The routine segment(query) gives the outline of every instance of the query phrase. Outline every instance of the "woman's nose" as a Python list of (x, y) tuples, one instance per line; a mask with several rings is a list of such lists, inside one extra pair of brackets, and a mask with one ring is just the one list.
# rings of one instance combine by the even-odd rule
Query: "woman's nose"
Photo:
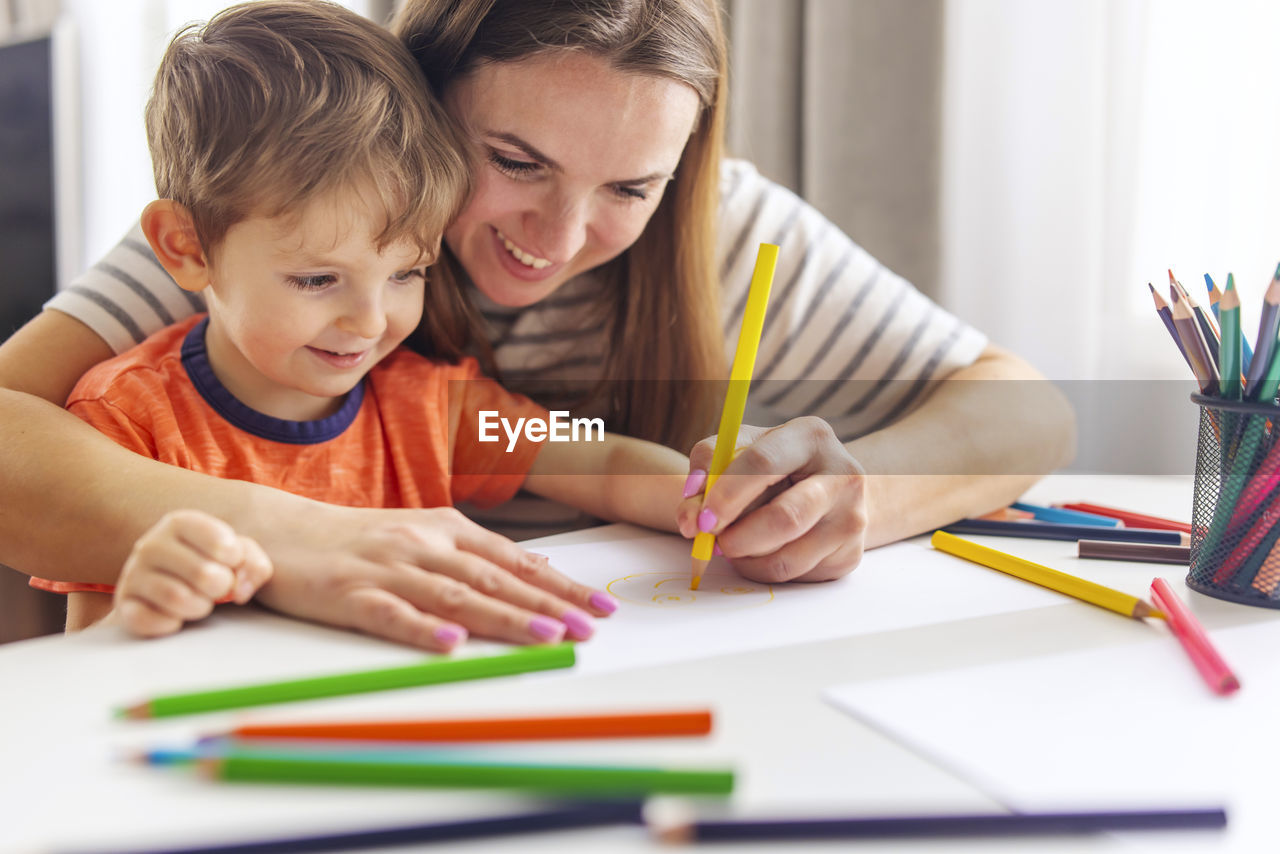
[(589, 200), (576, 198), (558, 198), (549, 200), (547, 204), (527, 215), (525, 230), (535, 245), (524, 248), (529, 251), (556, 263), (563, 263), (574, 257), (585, 243), (590, 216)]

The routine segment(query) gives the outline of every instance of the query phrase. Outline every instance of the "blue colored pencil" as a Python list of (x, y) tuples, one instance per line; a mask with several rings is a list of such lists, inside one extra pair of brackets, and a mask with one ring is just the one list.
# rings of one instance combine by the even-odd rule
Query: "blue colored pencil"
[(1069, 524), (1090, 525), (1105, 527), (1120, 527), (1120, 520), (1096, 514), (1022, 502), (1016, 502), (1009, 506), (1015, 509), (1031, 512), (1036, 520)]

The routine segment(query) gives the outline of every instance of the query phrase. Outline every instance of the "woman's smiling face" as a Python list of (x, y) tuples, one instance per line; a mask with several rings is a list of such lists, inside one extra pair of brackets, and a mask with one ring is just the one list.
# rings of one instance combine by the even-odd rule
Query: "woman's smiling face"
[(573, 277), (615, 258), (641, 235), (676, 169), (700, 110), (698, 96), (691, 87), (675, 80), (619, 71), (601, 59), (576, 51), (558, 51), (518, 61), (486, 64), (452, 83), (445, 101), (478, 148), (475, 189), (465, 209), (446, 232), (446, 241), (480, 291), (499, 305), (526, 306), (543, 299)]

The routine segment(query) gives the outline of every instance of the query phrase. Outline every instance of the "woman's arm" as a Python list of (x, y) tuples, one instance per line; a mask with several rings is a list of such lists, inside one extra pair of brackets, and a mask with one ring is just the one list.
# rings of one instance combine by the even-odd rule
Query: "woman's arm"
[(676, 531), (676, 515), (688, 469), (688, 460), (683, 454), (658, 444), (615, 434), (606, 434), (602, 440), (544, 444), (522, 488), (534, 494), (583, 510), (604, 520), (627, 522), (666, 531)]
[(547, 614), (563, 634), (559, 618), (578, 608), (603, 616), (612, 610), (606, 596), (568, 580), (504, 538), (480, 528), (450, 508), (427, 510), (365, 510), (331, 506), (244, 481), (222, 480), (153, 461), (119, 447), (58, 406), (84, 370), (110, 353), (87, 326), (49, 309), (0, 346), (0, 561), (18, 570), (56, 580), (114, 583), (135, 541), (168, 511), (181, 508), (198, 509), (224, 520), (242, 534), (260, 542), (277, 572), (257, 598), (282, 612), (429, 648), (440, 648), (432, 615), (460, 624), (473, 633), (518, 642), (547, 641)]
[[(1011, 502), (1039, 478), (1069, 461), (1074, 453), (1075, 423), (1073, 410), (1059, 391), (1021, 358), (989, 345), (977, 361), (945, 378), (919, 406), (889, 426), (842, 445), (824, 420), (810, 417), (793, 420), (771, 430), (755, 430), (738, 441), (746, 446), (725, 472), (754, 477), (722, 477), (701, 505), (714, 520), (707, 528), (718, 534), (718, 543), (740, 573), (761, 580), (825, 580), (846, 574), (858, 564), (864, 550), (930, 530), (964, 516), (979, 514)], [(714, 445), (714, 436), (698, 444), (690, 456), (692, 468), (706, 468)], [(678, 523), (686, 537), (697, 531), (699, 506), (683, 506)]]

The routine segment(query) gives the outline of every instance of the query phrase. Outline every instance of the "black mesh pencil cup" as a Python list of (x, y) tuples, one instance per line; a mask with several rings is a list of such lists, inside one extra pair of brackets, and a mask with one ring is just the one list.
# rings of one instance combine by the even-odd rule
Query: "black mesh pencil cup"
[(1194, 487), (1190, 569), (1186, 584), (1196, 591), (1224, 600), (1280, 609), (1280, 407), (1270, 404), (1230, 401), (1197, 393), (1190, 398), (1201, 408)]

